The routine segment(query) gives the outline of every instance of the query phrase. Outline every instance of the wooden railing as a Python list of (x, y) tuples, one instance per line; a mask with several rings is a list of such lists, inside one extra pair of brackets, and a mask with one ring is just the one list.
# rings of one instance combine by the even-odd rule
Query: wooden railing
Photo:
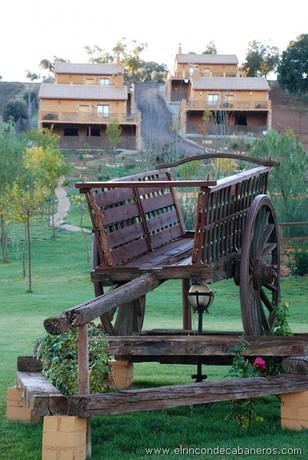
[(69, 123), (76, 122), (81, 124), (84, 123), (92, 123), (96, 124), (109, 123), (114, 119), (118, 120), (119, 123), (131, 122), (137, 119), (137, 114), (130, 115), (118, 113), (111, 113), (110, 112), (108, 116), (104, 116), (95, 112), (91, 113), (85, 113), (77, 111), (71, 111), (73, 112), (65, 111), (61, 112), (49, 111), (43, 111), (39, 114), (41, 122), (65, 123)]
[(240, 110), (249, 110), (258, 111), (270, 110), (271, 106), (271, 101), (241, 101), (225, 102), (218, 100), (215, 104), (214, 102), (210, 103), (204, 100), (205, 101), (187, 101), (187, 109), (210, 110), (225, 110), (229, 111)]

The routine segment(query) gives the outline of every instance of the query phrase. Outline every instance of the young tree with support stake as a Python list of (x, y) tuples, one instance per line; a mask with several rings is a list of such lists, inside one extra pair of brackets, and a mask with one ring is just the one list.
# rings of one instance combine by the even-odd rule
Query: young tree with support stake
[(122, 128), (119, 125), (118, 121), (114, 118), (111, 123), (107, 125), (106, 131), (111, 147), (112, 145), (114, 156), (114, 166), (115, 164), (115, 155), (116, 147), (120, 141), (122, 132)]
[(38, 187), (35, 183), (33, 186), (28, 185), (24, 188), (15, 182), (11, 188), (6, 191), (2, 200), (3, 206), (3, 213), (4, 217), (7, 222), (15, 222), (24, 224), (25, 228), (25, 240), (28, 250), (28, 293), (32, 293), (32, 256), (31, 233), (31, 228), (30, 224), (33, 218), (41, 212), (43, 208), (46, 195), (45, 191), (42, 187)]

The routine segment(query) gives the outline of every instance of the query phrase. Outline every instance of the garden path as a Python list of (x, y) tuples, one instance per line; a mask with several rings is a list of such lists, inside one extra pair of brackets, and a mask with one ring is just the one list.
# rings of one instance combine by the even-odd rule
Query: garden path
[(88, 233), (92, 232), (88, 229), (81, 229), (80, 227), (65, 223), (64, 220), (68, 214), (70, 209), (70, 201), (66, 191), (64, 187), (63, 188), (64, 177), (62, 177), (59, 182), (57, 188), (56, 187), (55, 192), (57, 199), (57, 210), (53, 217), (55, 226), (62, 229), (73, 232), (80, 232), (82, 231)]

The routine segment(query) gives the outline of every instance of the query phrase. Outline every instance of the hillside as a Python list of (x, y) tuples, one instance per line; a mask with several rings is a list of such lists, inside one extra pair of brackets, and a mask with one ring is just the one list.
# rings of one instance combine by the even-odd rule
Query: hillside
[(3, 109), (8, 102), (12, 99), (14, 99), (18, 97), (22, 97), (23, 93), (27, 92), (28, 86), (26, 83), (16, 82), (4, 82), (0, 81), (0, 114), (2, 114), (3, 110)]
[(2, 115), (3, 109), (8, 102), (13, 99), (18, 98), (23, 98), (23, 94), (28, 94), (29, 88), (29, 84), (31, 89), (31, 90), (39, 85), (38, 83), (28, 82), (10, 82), (0, 81), (0, 116)]
[[(270, 99), (272, 102), (272, 128), (278, 131), (282, 131), (289, 128), (298, 136), (306, 151), (308, 151), (308, 104), (295, 97), (291, 97), (284, 94), (276, 81), (272, 81), (270, 84), (271, 90), (270, 95)], [(29, 90), (29, 84), (37, 87), (38, 83), (6, 82), (0, 81), (0, 115), (8, 101), (17, 97), (22, 97), (23, 94)]]
[(308, 104), (295, 97), (291, 97), (284, 94), (277, 82), (270, 82), (271, 91), (270, 94), (270, 99), (272, 102), (272, 128), (278, 131), (283, 131), (289, 127), (298, 137), (307, 152), (308, 152)]

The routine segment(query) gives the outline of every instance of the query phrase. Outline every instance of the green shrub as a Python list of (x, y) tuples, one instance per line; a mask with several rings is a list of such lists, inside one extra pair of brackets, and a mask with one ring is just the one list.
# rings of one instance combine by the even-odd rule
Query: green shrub
[(302, 244), (298, 244), (289, 250), (285, 251), (288, 258), (288, 267), (290, 268), (292, 275), (304, 276), (304, 275), (308, 274), (308, 249), (307, 244), (303, 243)]
[(28, 111), (26, 103), (21, 99), (17, 99), (15, 100), (9, 101), (6, 105), (3, 110), (3, 120), (8, 122), (11, 117), (15, 122), (20, 118), (28, 118)]
[[(76, 328), (56, 336), (47, 334), (37, 340), (35, 347), (35, 355), (43, 363), (43, 373), (61, 393), (67, 396), (78, 393), (78, 355), (77, 332)], [(109, 389), (108, 378), (110, 372), (108, 361), (109, 357), (106, 352), (108, 345), (104, 334), (100, 326), (97, 326), (91, 323), (88, 330), (89, 336), (89, 369), (90, 393), (100, 393), (105, 392)]]

